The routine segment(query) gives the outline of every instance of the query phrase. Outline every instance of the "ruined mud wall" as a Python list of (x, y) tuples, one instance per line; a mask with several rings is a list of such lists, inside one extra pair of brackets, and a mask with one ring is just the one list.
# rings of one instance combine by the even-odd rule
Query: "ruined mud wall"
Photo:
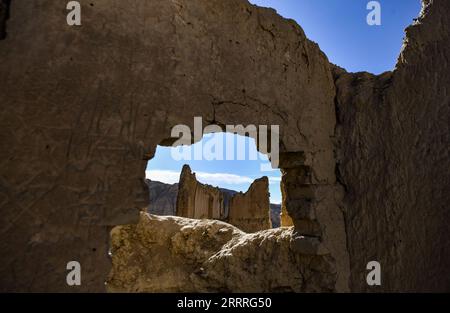
[[(147, 213), (158, 215), (167, 215), (172, 216), (176, 215), (176, 203), (178, 192), (178, 183), (172, 184), (168, 184), (147, 179), (145, 181), (149, 190), (149, 199), (150, 203), (147, 209)], [(281, 204), (270, 203), (270, 218), (272, 227), (280, 227), (280, 222)], [(224, 196), (224, 204), (226, 215), (228, 215), (229, 199), (238, 192), (237, 191), (224, 188), (220, 188), (220, 189)]]
[(215, 219), (226, 221), (231, 224), (246, 232), (254, 232), (271, 228), (270, 215), (270, 201), (268, 187), (268, 177), (263, 177), (254, 181), (245, 193), (235, 193), (231, 195), (225, 190), (198, 182), (195, 175), (188, 165), (184, 165), (181, 171), (176, 206), (176, 215), (182, 217), (201, 219)]
[(268, 178), (265, 176), (258, 179), (253, 182), (245, 193), (238, 193), (233, 196), (230, 201), (228, 219), (227, 217), (227, 222), (237, 227), (245, 232), (255, 232), (261, 230), (268, 229), (272, 227), (270, 219), (270, 202), (268, 186), (269, 185)]
[[(366, 74), (348, 74), (333, 68), (317, 45), (307, 40), (301, 28), (292, 21), (283, 19), (272, 10), (253, 7), (243, 0), (190, 0), (168, 1), (82, 0), (82, 27), (69, 27), (66, 23), (65, 3), (47, 0), (15, 0), (11, 4), (6, 39), (0, 41), (0, 185), (0, 251), (0, 290), (5, 291), (105, 291), (104, 282), (110, 267), (107, 255), (110, 228), (115, 225), (137, 223), (140, 211), (148, 204), (148, 193), (143, 182), (146, 163), (154, 154), (157, 144), (167, 143), (171, 128), (178, 123), (193, 126), (193, 116), (203, 116), (204, 123), (280, 125), (281, 153), (293, 153), (296, 171), (305, 171), (286, 190), (285, 198), (299, 201), (284, 204), (295, 225), (295, 234), (312, 234), (308, 227), (319, 224), (315, 238), (328, 248), (337, 270), (336, 290), (348, 291), (349, 273), (351, 291), (366, 291), (364, 272), (367, 261), (379, 259), (383, 269), (382, 290), (448, 290), (448, 205), (449, 201), (448, 108), (449, 2), (445, 0), (424, 1), (430, 5), (421, 23), (409, 29), (405, 48), (395, 72), (376, 77)], [(82, 268), (82, 286), (69, 288), (66, 283), (66, 263), (72, 260), (80, 261)], [(296, 219), (300, 212), (313, 212), (315, 219)], [(284, 165), (287, 170), (284, 180), (295, 171)]]
[(195, 173), (193, 173), (188, 165), (184, 165), (181, 172), (180, 176), (178, 192), (176, 204), (176, 215), (178, 216), (199, 219), (205, 218), (214, 219), (220, 219), (222, 220), (226, 218), (226, 214), (224, 202), (224, 196), (220, 189), (212, 186), (203, 184), (197, 181)]
[[(339, 126), (338, 163), (339, 178), (345, 188), (345, 215), (351, 271), (351, 290), (367, 291), (450, 291), (450, 277), (447, 272), (450, 261), (449, 236), (450, 232), (450, 154), (450, 88), (450, 35), (450, 2), (444, 0), (424, 1), (425, 6), (421, 18), (407, 29), (407, 37), (395, 71), (377, 76), (366, 73), (350, 74), (336, 68), (337, 104)], [(382, 270), (382, 287), (370, 287), (365, 284), (366, 264), (370, 259), (380, 262)]]
[[(82, 27), (69, 27), (66, 22), (65, 3), (47, 0), (14, 0), (10, 8), (6, 39), (0, 41), (0, 98), (2, 109), (0, 113), (1, 229), (0, 290), (7, 291), (101, 291), (110, 268), (108, 254), (109, 231), (112, 226), (138, 222), (138, 213), (148, 205), (148, 193), (143, 181), (147, 160), (153, 157), (157, 144), (166, 143), (173, 125), (186, 124), (193, 128), (193, 116), (202, 116), (204, 124), (280, 125), (281, 151), (304, 151), (309, 157), (306, 162), (315, 170), (315, 183), (332, 186), (335, 182), (332, 137), (334, 130), (334, 85), (327, 59), (315, 44), (307, 40), (301, 28), (292, 21), (284, 20), (272, 10), (254, 7), (244, 0), (138, 1), (110, 0), (82, 1)], [(83, 283), (78, 288), (66, 285), (66, 263), (73, 260), (81, 262)]]

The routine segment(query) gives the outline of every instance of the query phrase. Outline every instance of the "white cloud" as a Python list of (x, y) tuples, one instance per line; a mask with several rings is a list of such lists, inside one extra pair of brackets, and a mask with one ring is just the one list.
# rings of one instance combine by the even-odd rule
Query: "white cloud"
[[(203, 183), (217, 186), (223, 184), (250, 184), (255, 180), (249, 177), (226, 173), (215, 173), (199, 172), (195, 172), (196, 177), (199, 181)], [(146, 172), (146, 178), (153, 180), (171, 184), (179, 182), (180, 173), (176, 171), (170, 170), (150, 170)]]
[(213, 185), (226, 184), (250, 184), (255, 180), (249, 177), (226, 173), (214, 173), (200, 172), (196, 172), (196, 178), (201, 182)]
[[(251, 184), (255, 179), (247, 176), (244, 176), (227, 173), (215, 173), (199, 172), (195, 172), (197, 178), (200, 182), (216, 186), (224, 184), (231, 185), (247, 184)], [(180, 173), (176, 171), (170, 170), (150, 170), (146, 172), (146, 178), (156, 181), (171, 184), (179, 182)], [(280, 184), (281, 178), (279, 177), (269, 177), (269, 184)]]
[(176, 171), (166, 170), (149, 170), (151, 171), (146, 171), (146, 178), (155, 181), (163, 182), (164, 183), (171, 184), (178, 183), (179, 181), (180, 173)]

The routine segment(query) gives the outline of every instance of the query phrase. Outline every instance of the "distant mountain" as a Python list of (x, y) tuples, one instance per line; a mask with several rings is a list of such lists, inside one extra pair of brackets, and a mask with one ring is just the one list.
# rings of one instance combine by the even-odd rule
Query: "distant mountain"
[[(175, 215), (176, 211), (176, 203), (178, 191), (178, 183), (172, 184), (168, 184), (157, 181), (146, 179), (145, 181), (149, 189), (149, 193), (150, 203), (147, 210), (149, 213), (159, 215)], [(271, 217), (272, 227), (280, 227), (280, 219), (281, 205), (277, 204), (270, 204), (270, 213)], [(224, 200), (228, 202), (230, 198), (238, 192), (230, 189), (220, 188), (221, 191), (229, 196)]]
[(172, 184), (167, 184), (157, 181), (153, 181), (146, 179), (146, 183), (149, 189), (149, 195), (150, 203), (147, 210), (149, 213), (159, 215), (175, 215), (176, 209), (176, 203), (178, 191), (178, 183)]
[(270, 206), (270, 216), (273, 228), (280, 227), (280, 220), (281, 208), (281, 204), (275, 204), (271, 203)]

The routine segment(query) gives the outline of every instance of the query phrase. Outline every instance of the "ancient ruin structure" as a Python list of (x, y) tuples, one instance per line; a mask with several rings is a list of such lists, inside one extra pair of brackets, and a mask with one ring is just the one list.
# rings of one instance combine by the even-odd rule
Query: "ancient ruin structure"
[(181, 172), (180, 177), (177, 200), (176, 211), (177, 216), (200, 219), (204, 218), (225, 220), (227, 213), (225, 207), (224, 195), (219, 188), (203, 184), (197, 181), (195, 173), (193, 173), (188, 165), (184, 165)]
[(270, 199), (268, 178), (265, 176), (254, 181), (249, 188), (247, 192), (243, 193), (238, 193), (230, 199), (229, 212), (226, 221), (231, 224), (246, 232), (254, 232), (271, 228), (272, 227), (270, 217)]
[[(293, 228), (274, 230), (270, 243), (286, 242), (299, 247), (307, 237), (325, 249), (309, 251), (325, 258), (335, 275), (306, 280), (308, 285), (296, 290), (369, 292), (374, 291), (450, 291), (450, 275), (446, 275), (450, 263), (449, 236), (450, 201), (449, 110), (450, 0), (424, 0), (421, 16), (406, 31), (406, 37), (395, 70), (379, 75), (347, 72), (330, 63), (317, 45), (307, 39), (302, 29), (293, 21), (282, 18), (273, 10), (250, 5), (246, 0), (182, 0), (172, 1), (80, 0), (83, 9), (82, 27), (68, 27), (63, 5), (59, 1), (13, 0), (7, 22), (2, 12), (0, 26), (6, 25), (6, 37), (0, 41), (0, 234), (0, 291), (105, 291), (105, 281), (111, 269), (108, 253), (111, 227), (140, 222), (140, 210), (148, 205), (148, 193), (143, 181), (147, 161), (153, 157), (157, 144), (172, 144), (171, 128), (178, 124), (193, 126), (194, 115), (219, 125), (280, 125), (280, 166), (283, 171), (284, 208), (292, 219)], [(82, 266), (83, 284), (69, 287), (66, 282), (66, 263), (76, 259)], [(382, 265), (383, 281), (381, 287), (366, 284), (366, 264), (374, 259)], [(177, 237), (184, 234), (177, 225), (188, 222), (178, 221), (170, 233)], [(157, 230), (171, 223), (156, 219), (152, 224)], [(238, 268), (241, 257), (227, 259)], [(300, 250), (289, 255), (299, 259), (305, 254)], [(260, 256), (252, 252), (245, 260), (254, 260)], [(291, 266), (292, 272), (297, 276), (300, 266)], [(220, 251), (223, 240), (213, 250)]]
[[(172, 184), (162, 183), (162, 182), (146, 179), (145, 182), (149, 190), (149, 204), (147, 208), (147, 213), (158, 215), (165, 215), (176, 216), (176, 204), (178, 192), (178, 183)], [(281, 204), (270, 203), (270, 219), (272, 227), (280, 227)], [(223, 188), (219, 188), (222, 193), (224, 193), (225, 211), (228, 212), (229, 204), (229, 199), (238, 193), (237, 191)]]
[(254, 181), (251, 185), (246, 193), (238, 193), (232, 194), (217, 187), (203, 184), (197, 181), (196, 177), (188, 165), (184, 165), (181, 172), (178, 187), (178, 192), (176, 210), (176, 215), (178, 216), (199, 219), (215, 219), (226, 221), (231, 224), (246, 232), (254, 232), (266, 229), (271, 228), (270, 215), (270, 206), (268, 186), (268, 177), (263, 177)]

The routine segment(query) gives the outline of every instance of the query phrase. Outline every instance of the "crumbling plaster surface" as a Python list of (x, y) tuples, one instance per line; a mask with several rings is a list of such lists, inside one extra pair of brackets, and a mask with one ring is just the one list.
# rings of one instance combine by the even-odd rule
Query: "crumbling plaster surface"
[[(449, 1), (434, 0), (421, 24), (409, 29), (407, 44), (398, 67), (389, 81), (389, 74), (377, 77), (366, 74), (348, 74), (333, 67), (316, 44), (309, 41), (296, 23), (282, 18), (270, 9), (258, 8), (243, 0), (192, 0), (166, 1), (82, 0), (82, 27), (69, 27), (66, 23), (66, 11), (59, 2), (48, 0), (14, 0), (7, 25), (8, 37), (0, 42), (0, 96), (2, 108), (0, 115), (1, 222), (0, 290), (13, 291), (104, 291), (104, 280), (110, 268), (107, 253), (110, 227), (138, 222), (139, 210), (147, 205), (148, 195), (142, 178), (147, 160), (153, 156), (156, 146), (169, 137), (171, 127), (179, 123), (193, 126), (193, 116), (203, 116), (205, 123), (236, 124), (280, 124), (281, 153), (295, 153), (299, 158), (280, 167), (304, 170), (297, 181), (290, 174), (289, 208), (297, 234), (311, 231), (321, 239), (335, 260), (338, 276), (335, 290), (348, 291), (348, 274), (352, 291), (368, 291), (363, 274), (367, 259), (379, 258), (386, 273), (381, 290), (449, 290), (448, 275), (441, 275), (448, 264), (448, 190), (448, 18)], [(83, 285), (69, 288), (65, 283), (66, 262), (77, 259), (83, 268)], [(336, 161), (341, 184), (336, 182)], [(336, 125), (336, 105), (340, 124)], [(379, 84), (387, 87), (380, 91)]]

